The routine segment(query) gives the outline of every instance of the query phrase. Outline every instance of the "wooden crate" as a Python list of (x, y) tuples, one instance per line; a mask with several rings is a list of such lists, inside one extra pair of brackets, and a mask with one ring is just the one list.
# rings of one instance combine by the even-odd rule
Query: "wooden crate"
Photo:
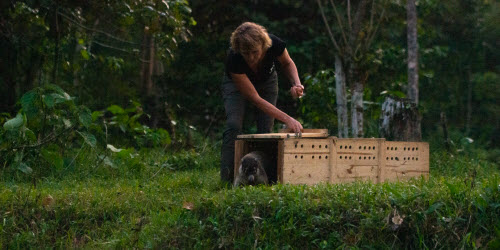
[(326, 130), (305, 130), (301, 137), (288, 133), (281, 133), (250, 135), (239, 135), (235, 145), (235, 175), (242, 157), (249, 152), (257, 150), (268, 152), (272, 160), (273, 164), (267, 172), (271, 183), (314, 184), (322, 182), (335, 183), (344, 183), (358, 180), (376, 183), (387, 181), (400, 181), (421, 176), (429, 176), (429, 147), (427, 142), (393, 142), (382, 139), (342, 139), (334, 137), (328, 137)]

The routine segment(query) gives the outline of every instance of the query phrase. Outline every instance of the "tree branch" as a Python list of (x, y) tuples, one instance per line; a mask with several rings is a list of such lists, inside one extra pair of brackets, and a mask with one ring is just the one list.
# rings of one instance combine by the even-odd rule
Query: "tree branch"
[(330, 4), (332, 5), (338, 22), (341, 29), (342, 35), (343, 38), (346, 45), (347, 47), (348, 45), (348, 41), (347, 41), (343, 26), (342, 22), (341, 21), (340, 16), (337, 11), (336, 7), (333, 1), (331, 0), (330, 0)]
[(327, 20), (322, 6), (320, 0), (317, 0), (318, 6), (319, 6), (323, 21), (324, 21), (325, 25), (327, 28), (328, 33), (335, 47), (340, 54), (341, 51), (333, 35), (330, 27)]
[(140, 44), (136, 43), (130, 41), (124, 40), (108, 33), (101, 30), (90, 28), (82, 24), (68, 16), (60, 12), (59, 11), (59, 15), (60, 15), (69, 21), (84, 29), (98, 33), (102, 34), (108, 37), (118, 41), (120, 42), (127, 43), (133, 45), (138, 45)]
[(349, 29), (352, 30), (352, 26), (351, 15), (351, 9), (350, 11), (351, 7), (350, 0), (348, 0), (347, 3), (347, 9), (348, 21)]

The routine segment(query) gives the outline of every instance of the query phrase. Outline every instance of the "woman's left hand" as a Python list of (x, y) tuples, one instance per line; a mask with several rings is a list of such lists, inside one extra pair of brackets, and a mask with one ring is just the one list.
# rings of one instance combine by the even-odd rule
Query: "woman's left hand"
[(294, 99), (299, 98), (301, 98), (304, 94), (304, 86), (300, 84), (298, 84), (291, 87), (290, 92), (292, 96)]

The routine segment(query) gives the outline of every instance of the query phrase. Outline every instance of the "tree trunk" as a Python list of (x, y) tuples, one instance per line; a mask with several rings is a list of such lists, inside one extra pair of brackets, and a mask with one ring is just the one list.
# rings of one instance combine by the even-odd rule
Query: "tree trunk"
[(337, 54), (335, 57), (335, 69), (336, 91), (337, 110), (338, 122), (338, 138), (348, 138), (348, 116), (347, 105), (346, 90), (345, 75), (340, 58)]
[(363, 125), (363, 90), (364, 88), (363, 83), (359, 77), (354, 62), (351, 62), (350, 66), (349, 75), (349, 80), (351, 84), (351, 91), (352, 95), (351, 102), (351, 118), (352, 138), (361, 138), (364, 136)]
[(408, 98), (413, 102), (418, 105), (419, 100), (418, 81), (418, 52), (417, 29), (417, 14), (416, 9), (415, 0), (407, 0), (407, 35), (408, 57)]
[(467, 91), (467, 111), (466, 115), (465, 134), (467, 136), (469, 136), (470, 132), (472, 112), (472, 97), (473, 83), (471, 80), (471, 73), (469, 68), (467, 71), (468, 90)]
[(59, 29), (58, 12), (58, 7), (56, 7), (55, 16), (55, 29), (56, 35), (55, 39), (54, 56), (53, 68), (52, 77), (53, 83), (56, 84), (58, 83), (57, 75), (59, 60), (59, 53), (60, 33)]
[(417, 105), (408, 99), (402, 99), (390, 97), (387, 97), (382, 105), (381, 123), (380, 130), (380, 135), (388, 140), (399, 141), (421, 141), (421, 136), (419, 128), (420, 122), (420, 116), (418, 110)]
[(445, 112), (441, 112), (440, 117), (441, 119), (441, 123), (443, 131), (443, 136), (445, 148), (449, 151), (451, 150), (451, 145), (450, 140), (448, 135), (447, 122), (446, 114)]

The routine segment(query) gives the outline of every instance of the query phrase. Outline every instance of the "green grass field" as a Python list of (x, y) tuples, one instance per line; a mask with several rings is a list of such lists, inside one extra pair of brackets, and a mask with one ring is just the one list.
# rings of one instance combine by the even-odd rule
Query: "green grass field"
[(76, 248), (238, 248), (335, 248), (339, 247), (374, 248), (500, 248), (500, 170), (497, 164), (471, 156), (431, 153), (431, 174), (428, 180), (418, 179), (407, 182), (378, 184), (362, 183), (308, 186), (278, 185), (231, 189), (219, 183), (217, 147), (167, 154), (159, 150), (138, 153), (133, 163), (125, 162), (112, 168), (104, 164), (94, 164), (93, 152), (83, 153), (72, 171), (53, 172), (41, 177), (35, 182), (15, 172), (4, 171), (0, 180), (0, 248)]

